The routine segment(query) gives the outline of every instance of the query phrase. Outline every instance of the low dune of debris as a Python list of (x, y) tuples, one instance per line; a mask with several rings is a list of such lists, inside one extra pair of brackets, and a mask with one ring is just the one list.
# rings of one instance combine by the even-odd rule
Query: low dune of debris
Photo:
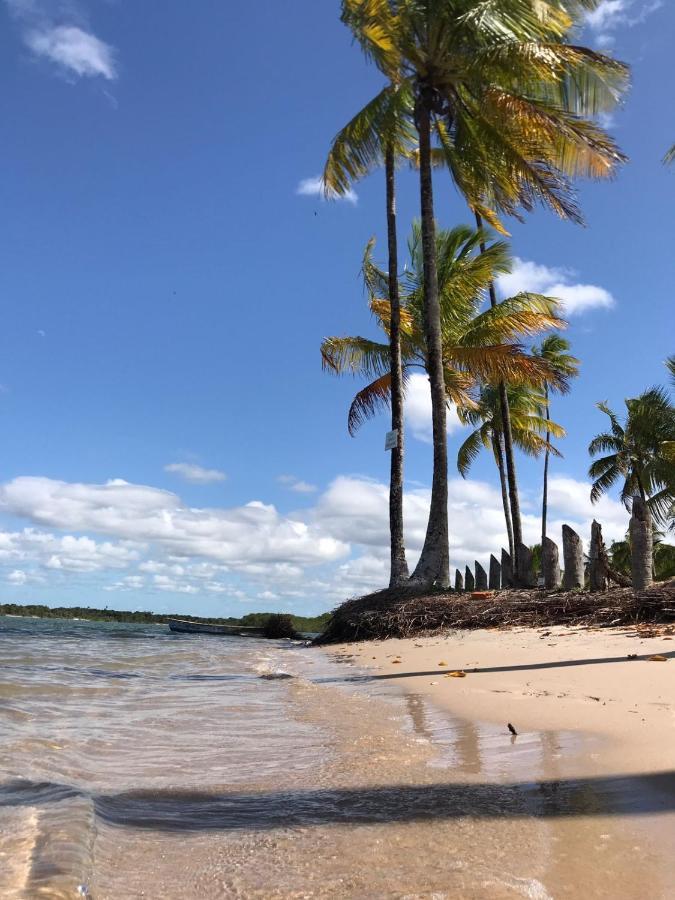
[(472, 629), (502, 627), (535, 627), (555, 625), (593, 626), (600, 627), (643, 624), (652, 626), (675, 623), (675, 578), (667, 582), (660, 582), (639, 593), (630, 588), (616, 587), (603, 592), (575, 591), (510, 590), (474, 593), (438, 592), (420, 594), (409, 589), (387, 589), (347, 601), (335, 610), (327, 627), (315, 643), (324, 644), (430, 634), (453, 629)]

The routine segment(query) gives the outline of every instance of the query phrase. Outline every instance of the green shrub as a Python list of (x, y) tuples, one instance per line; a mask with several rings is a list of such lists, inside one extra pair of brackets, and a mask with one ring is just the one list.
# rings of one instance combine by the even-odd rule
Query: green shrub
[(271, 639), (284, 638), (294, 638), (297, 636), (292, 617), (290, 614), (278, 613), (269, 615), (264, 626), (264, 636)]

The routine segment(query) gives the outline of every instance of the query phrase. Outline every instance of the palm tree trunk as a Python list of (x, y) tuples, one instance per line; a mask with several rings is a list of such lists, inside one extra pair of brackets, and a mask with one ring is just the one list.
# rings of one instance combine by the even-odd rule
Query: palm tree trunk
[[(547, 535), (547, 504), (548, 482), (549, 454), (548, 445), (545, 451), (543, 485), (542, 512), (542, 549)], [(548, 382), (545, 385), (545, 402), (546, 417), (547, 423), (550, 419), (549, 398), (549, 393)], [(546, 437), (547, 446), (550, 441), (550, 432), (547, 428)]]
[(395, 158), (393, 148), (389, 145), (386, 150), (385, 161), (388, 250), (388, 271), (390, 315), (391, 428), (398, 432), (398, 442), (391, 452), (389, 508), (391, 561), (390, 574), (390, 587), (397, 587), (407, 580), (408, 573), (403, 532), (403, 481), (404, 447), (403, 395), (400, 331), (400, 308), (398, 276), (395, 177)]
[[(522, 578), (518, 549), (522, 543), (522, 527), (513, 444), (511, 423), (507, 392), (505, 383), (500, 381), (499, 388), (500, 409), (502, 421), (504, 448), (508, 484), (514, 547), (514, 553), (512, 553), (513, 576), (514, 586), (521, 586)], [(493, 308), (497, 306), (497, 301), (494, 283), (490, 283), (489, 288), (490, 303)], [(477, 228), (482, 228), (482, 219), (478, 212), (474, 212)], [(481, 243), (481, 252), (485, 252), (485, 244)]]
[(510, 510), (507, 481), (504, 464), (503, 449), (503, 437), (501, 432), (497, 431), (493, 438), (493, 449), (499, 472), (503, 507), (505, 518), (511, 561), (514, 557), (513, 529)]
[(424, 327), (426, 347), (426, 365), (431, 388), (433, 442), (433, 472), (430, 511), (425, 541), (420, 558), (412, 577), (414, 582), (427, 587), (437, 584), (447, 588), (449, 573), (448, 508), (448, 475), (446, 419), (446, 395), (444, 379), (440, 311), (436, 258), (436, 247), (431, 164), (430, 104), (427, 90), (422, 86), (416, 102), (415, 119), (419, 137), (419, 159), (424, 291)]

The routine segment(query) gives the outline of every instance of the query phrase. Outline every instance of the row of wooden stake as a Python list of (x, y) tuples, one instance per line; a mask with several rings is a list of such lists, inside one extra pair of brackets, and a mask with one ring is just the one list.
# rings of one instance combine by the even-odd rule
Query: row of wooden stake
[[(601, 526), (595, 519), (592, 524), (588, 561), (589, 586), (591, 591), (606, 590), (610, 581), (635, 590), (643, 590), (651, 585), (653, 578), (652, 558), (653, 546), (651, 514), (644, 500), (637, 495), (633, 500), (629, 530), (631, 550), (631, 578), (612, 569), (603, 540)], [(522, 574), (522, 583), (515, 586), (511, 555), (502, 548), (500, 561), (494, 555), (490, 555), (489, 572), (476, 560), (474, 572), (466, 565), (464, 575), (456, 568), (454, 586), (456, 591), (472, 591), (495, 590), (517, 587), (524, 588), (537, 588), (537, 579), (533, 569), (532, 551), (521, 543), (516, 551), (519, 555), (519, 569)], [(548, 537), (544, 538), (541, 555), (543, 588), (549, 590), (561, 588), (568, 590), (585, 588), (585, 568), (582, 538), (569, 525), (562, 525), (563, 572), (560, 567), (558, 545)]]

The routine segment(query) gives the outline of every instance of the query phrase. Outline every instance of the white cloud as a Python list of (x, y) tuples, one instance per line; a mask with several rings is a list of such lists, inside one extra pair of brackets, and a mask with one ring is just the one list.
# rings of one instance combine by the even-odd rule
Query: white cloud
[(277, 480), (281, 484), (285, 486), (290, 490), (299, 493), (310, 494), (318, 491), (318, 487), (301, 479), (300, 479), (293, 475), (280, 475)]
[(602, 0), (595, 9), (587, 11), (585, 15), (585, 22), (589, 29), (594, 32), (597, 43), (602, 47), (609, 47), (614, 43), (615, 37), (614, 32), (621, 27), (632, 27), (642, 23), (652, 14), (663, 6), (663, 0)]
[(280, 515), (274, 507), (254, 500), (239, 508), (186, 508), (175, 494), (148, 486), (130, 484), (121, 480), (113, 480), (103, 484), (68, 483), (40, 477), (19, 477), (0, 487), (0, 508), (40, 525), (84, 532), (89, 531), (129, 540), (155, 543), (166, 553), (179, 557), (196, 557), (235, 566), (253, 562), (266, 563), (292, 561), (305, 565), (317, 564), (338, 559), (346, 555), (348, 548), (332, 537), (301, 521)]
[(525, 291), (540, 293), (559, 299), (563, 307), (563, 314), (574, 315), (595, 308), (611, 309), (615, 304), (615, 300), (609, 291), (597, 285), (572, 282), (573, 273), (561, 268), (551, 267), (515, 257), (512, 271), (498, 278), (498, 290), (504, 298)]
[(358, 201), (358, 196), (352, 189), (348, 189), (344, 194), (338, 194), (329, 191), (327, 197), (324, 188), (324, 182), (322, 176), (314, 176), (300, 181), (296, 189), (296, 194), (304, 196), (315, 196), (321, 199), (326, 199), (343, 200), (355, 206)]
[[(409, 434), (413, 437), (426, 443), (432, 443), (431, 393), (428, 376), (420, 373), (413, 373), (409, 379), (406, 390), (404, 407), (405, 423)], [(447, 413), (447, 429), (448, 435), (462, 427), (457, 417), (455, 404), (450, 404)]]
[[(9, 584), (63, 585), (73, 578), (84, 584), (91, 577), (107, 591), (172, 594), (176, 597), (213, 597), (226, 602), (267, 602), (290, 609), (325, 608), (348, 596), (387, 584), (389, 547), (387, 485), (364, 477), (338, 476), (310, 507), (290, 517), (257, 500), (234, 508), (195, 509), (185, 507), (174, 493), (116, 480), (100, 485), (68, 483), (45, 478), (21, 477), (0, 486), (0, 509), (8, 514), (70, 533), (60, 534), (30, 526), (21, 531), (0, 531), (0, 565)], [(450, 565), (461, 569), (477, 560), (487, 567), (490, 553), (498, 554), (507, 541), (496, 476), (492, 483), (451, 477), (449, 484)], [(560, 543), (560, 527), (565, 521), (588, 541), (593, 517), (602, 523), (606, 542), (624, 535), (629, 515), (619, 502), (604, 496), (596, 506), (590, 506), (590, 484), (560, 474), (549, 479), (549, 535)], [(419, 557), (426, 531), (430, 492), (425, 486), (406, 490), (404, 498), (405, 538), (411, 570)], [(533, 497), (533, 511), (523, 514), (524, 538), (529, 545), (540, 540), (539, 498)], [(103, 541), (81, 532), (103, 533)]]
[(108, 80), (114, 80), (117, 76), (112, 48), (94, 35), (83, 30), (76, 26), (58, 26), (29, 31), (24, 37), (26, 44), (37, 57), (44, 57), (69, 73), (82, 77), (95, 77), (100, 76)]
[(91, 32), (80, 10), (72, 3), (53, 0), (5, 0), (10, 14), (19, 22), (23, 41), (36, 58), (49, 61), (61, 72), (70, 78), (100, 77), (110, 82), (118, 77), (114, 49)]
[(214, 469), (207, 469), (195, 464), (185, 463), (172, 463), (164, 466), (164, 470), (168, 473), (175, 474), (179, 476), (190, 483), (201, 484), (207, 484), (226, 480), (226, 474), (220, 470)]

